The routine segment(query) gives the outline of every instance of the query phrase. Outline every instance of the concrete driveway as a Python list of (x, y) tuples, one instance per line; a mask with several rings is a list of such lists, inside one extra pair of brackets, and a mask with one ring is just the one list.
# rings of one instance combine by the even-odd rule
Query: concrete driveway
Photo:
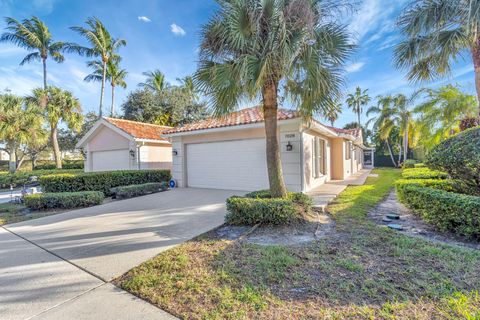
[(24, 319), (28, 318), (43, 319), (169, 319), (169, 315), (147, 303), (113, 286), (108, 282), (135, 266), (163, 251), (222, 224), (225, 212), (225, 198), (242, 192), (186, 188), (116, 202), (7, 226), (0, 230), (0, 319)]

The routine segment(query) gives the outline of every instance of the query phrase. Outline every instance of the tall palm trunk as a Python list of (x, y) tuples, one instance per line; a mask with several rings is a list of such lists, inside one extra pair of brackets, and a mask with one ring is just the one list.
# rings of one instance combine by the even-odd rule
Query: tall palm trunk
[(360, 120), (361, 122), (360, 108), (358, 108), (357, 111), (357, 117), (358, 121), (357, 124), (357, 128), (359, 128), (360, 130), (361, 126)]
[(43, 78), (44, 90), (48, 89), (47, 88), (47, 70), (46, 61), (46, 57), (44, 57), (43, 59), (42, 57), (43, 69)]
[(102, 74), (101, 91), (99, 109), (99, 117), (102, 117), (103, 113), (103, 100), (105, 87), (106, 75), (106, 63), (105, 59), (102, 59), (103, 66), (102, 67)]
[(403, 140), (404, 156), (404, 163), (407, 160), (408, 156), (408, 151), (409, 139), (408, 137), (409, 133), (408, 128), (408, 124), (405, 129)]
[(397, 167), (397, 163), (395, 161), (392, 149), (388, 139), (385, 140), (391, 159), (392, 163), (393, 163), (394, 167)]
[(287, 196), (287, 192), (283, 176), (277, 132), (277, 114), (278, 110), (277, 99), (277, 85), (272, 81), (264, 86), (262, 90), (263, 102), (263, 108), (265, 124), (266, 142), (266, 148), (267, 166), (270, 189), (272, 197), (281, 197), (283, 198)]
[(59, 146), (58, 141), (58, 136), (57, 138), (58, 132), (58, 130), (56, 125), (52, 125), (51, 128), (51, 139), (53, 147), (54, 154), (56, 166), (57, 169), (61, 169), (62, 167), (61, 155)]
[(16, 164), (16, 152), (14, 143), (12, 141), (8, 143), (7, 142), (7, 147), (9, 154), (9, 173), (15, 173), (17, 167)]
[(114, 117), (114, 111), (115, 113), (114, 109), (115, 95), (115, 85), (112, 84), (111, 87), (112, 91), (110, 92), (112, 92), (111, 99), (111, 105), (110, 116), (113, 117)]
[(474, 66), (475, 82), (476, 91), (479, 105), (478, 112), (478, 116), (480, 119), (480, 40), (478, 40), (476, 44), (472, 49), (472, 58)]
[(399, 151), (397, 166), (400, 167), (402, 157), (402, 153), (403, 147), (402, 149), (402, 144), (400, 141), (398, 145)]

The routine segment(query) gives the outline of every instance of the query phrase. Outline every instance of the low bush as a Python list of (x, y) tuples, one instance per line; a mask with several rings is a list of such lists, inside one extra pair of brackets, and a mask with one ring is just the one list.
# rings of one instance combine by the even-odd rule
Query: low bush
[(156, 183), (148, 183), (136, 185), (132, 185), (116, 187), (111, 189), (111, 192), (115, 198), (119, 199), (123, 199), (128, 198), (144, 195), (153, 193), (168, 190), (168, 182), (158, 182), (160, 183), (154, 182)]
[(465, 189), (465, 185), (462, 181), (450, 179), (401, 179), (396, 181), (396, 185), (397, 189), (401, 188), (408, 185), (413, 185), (433, 188), (434, 189), (443, 190), (449, 192), (464, 193)]
[(425, 221), (435, 226), (442, 231), (449, 231), (459, 235), (474, 239), (480, 239), (480, 197), (455, 193), (414, 184), (397, 184), (397, 193), (401, 202), (418, 214)]
[(302, 214), (309, 211), (312, 205), (312, 200), (309, 196), (302, 193), (289, 193), (287, 198), (271, 198), (270, 190), (262, 190), (249, 193), (242, 197), (235, 196), (227, 199), (227, 214), (225, 220), (227, 224), (238, 225), (272, 224), (276, 225), (290, 222), (301, 217)]
[[(84, 161), (82, 160), (64, 160), (62, 163), (62, 169), (84, 169)], [(50, 161), (48, 162), (43, 162), (37, 165), (36, 164), (35, 170), (51, 170), (56, 169), (56, 165), (54, 161)]]
[(415, 165), (414, 163), (414, 168), (424, 168), (427, 166), (423, 163), (416, 163)]
[(414, 168), (415, 166), (418, 162), (417, 160), (412, 159), (408, 159), (404, 161), (402, 165), (403, 168)]
[(104, 196), (102, 192), (94, 191), (84, 191), (82, 192), (47, 193), (42, 193), (30, 195), (26, 195), (24, 198), (26, 206), (33, 210), (62, 209), (68, 209), (82, 207), (86, 207), (100, 204), (104, 201)]
[(402, 177), (405, 179), (446, 179), (448, 178), (448, 174), (440, 171), (432, 170), (428, 168), (424, 168), (420, 167), (422, 168), (414, 168), (404, 169), (402, 172)]
[(56, 170), (45, 170), (23, 171), (19, 171), (13, 174), (6, 172), (0, 172), (0, 188), (9, 188), (11, 184), (15, 187), (21, 186), (29, 181), (30, 177), (38, 177), (38, 178), (43, 176), (48, 175), (59, 173), (66, 173), (70, 174), (77, 173), (81, 173), (81, 170), (63, 170), (65, 169), (60, 170), (54, 169)]
[(430, 168), (437, 170), (441, 170), (448, 173), (452, 178), (464, 181), (469, 187), (471, 192), (480, 193), (480, 127), (476, 127), (462, 132), (442, 142), (433, 148), (427, 155), (425, 164)]
[(67, 174), (46, 175), (40, 178), (40, 184), (45, 192), (66, 192), (89, 191), (101, 191), (107, 196), (112, 195), (111, 189), (116, 187), (123, 186), (143, 184), (153, 182), (167, 182), (171, 179), (170, 170), (127, 170), (125, 171), (95, 172), (93, 173)]

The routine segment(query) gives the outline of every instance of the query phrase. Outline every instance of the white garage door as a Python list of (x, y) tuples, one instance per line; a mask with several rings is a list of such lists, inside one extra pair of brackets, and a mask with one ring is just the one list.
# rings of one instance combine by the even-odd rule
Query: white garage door
[(268, 188), (268, 177), (266, 165), (265, 144), (265, 139), (250, 139), (246, 140), (239, 140), (187, 145), (187, 178), (189, 187), (207, 188), (250, 191)]
[(101, 171), (124, 170), (128, 170), (130, 161), (129, 156), (129, 149), (121, 149), (123, 150), (101, 151), (96, 151), (92, 152), (92, 164), (93, 162), (92, 171)]

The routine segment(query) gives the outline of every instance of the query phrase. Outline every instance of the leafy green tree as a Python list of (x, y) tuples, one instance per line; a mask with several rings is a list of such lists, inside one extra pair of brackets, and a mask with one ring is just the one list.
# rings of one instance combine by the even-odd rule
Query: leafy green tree
[(47, 60), (50, 56), (55, 62), (60, 63), (64, 61), (64, 56), (60, 53), (65, 49), (66, 44), (62, 42), (54, 42), (51, 34), (47, 26), (38, 18), (34, 16), (30, 19), (26, 19), (20, 22), (12, 18), (7, 17), (5, 20), (7, 24), (6, 30), (9, 30), (1, 35), (0, 42), (10, 42), (31, 52), (21, 61), (20, 65), (34, 61), (42, 61), (43, 67), (43, 85), (45, 90), (47, 87)]
[(76, 145), (81, 138), (91, 129), (98, 119), (97, 115), (93, 112), (87, 112), (83, 117), (83, 122), (80, 131), (71, 130), (67, 128), (59, 128), (58, 133), (58, 139), (60, 150), (73, 151), (76, 149)]
[(146, 75), (146, 81), (142, 83), (139, 84), (140, 87), (145, 88), (151, 90), (156, 93), (162, 93), (165, 89), (169, 87), (169, 85), (165, 78), (164, 74), (159, 70), (158, 69), (156, 70), (142, 73), (145, 77)]
[[(125, 69), (121, 69), (119, 65), (120, 59), (110, 59), (107, 64), (106, 75), (106, 79), (110, 82), (111, 90), (111, 103), (110, 116), (115, 116), (115, 87), (119, 86), (125, 89), (127, 86), (125, 79), (128, 73)], [(95, 70), (92, 73), (86, 76), (84, 80), (88, 82), (95, 81), (102, 81), (103, 70), (102, 61), (90, 61), (87, 65)]]
[[(406, 38), (395, 47), (395, 61), (398, 68), (408, 69), (408, 78), (412, 81), (420, 81), (431, 80), (451, 74), (452, 62), (456, 61), (459, 57), (470, 56), (473, 62), (477, 95), (480, 100), (480, 2), (473, 0), (417, 0), (411, 2), (404, 10), (399, 18), (398, 23), (401, 31)], [(480, 105), (477, 112), (480, 117)]]
[(453, 134), (458, 132), (461, 120), (475, 116), (477, 107), (477, 102), (476, 97), (462, 92), (456, 87), (452, 85), (448, 85), (437, 89), (426, 89), (426, 99), (413, 110), (418, 116), (418, 127), (421, 137), (420, 143), (427, 151)]
[(61, 154), (58, 141), (58, 126), (60, 122), (65, 123), (69, 129), (79, 131), (83, 121), (83, 117), (79, 100), (73, 96), (71, 92), (63, 90), (59, 88), (50, 86), (47, 90), (39, 89), (34, 89), (32, 95), (26, 98), (29, 104), (39, 109), (50, 128), (50, 137), (53, 148), (55, 158), (56, 166), (60, 170), (62, 167)]
[(357, 120), (358, 128), (362, 127), (361, 126), (361, 115), (363, 111), (363, 107), (367, 105), (370, 101), (371, 99), (369, 95), (368, 94), (368, 89), (363, 90), (359, 87), (357, 85), (355, 92), (352, 94), (348, 94), (346, 101), (347, 104), (357, 116)]
[(335, 103), (334, 103), (330, 109), (326, 111), (325, 115), (325, 119), (329, 121), (330, 125), (333, 127), (335, 122), (338, 118), (342, 110), (341, 105), (341, 104), (337, 102)]
[(14, 173), (18, 169), (17, 158), (18, 149), (23, 145), (32, 145), (42, 140), (43, 128), (44, 123), (38, 109), (33, 106), (25, 106), (23, 98), (10, 94), (4, 94), (0, 96), (0, 141), (4, 142), (6, 146), (5, 150), (9, 155), (9, 169), (10, 173)]
[(85, 38), (91, 47), (87, 47), (76, 44), (69, 44), (67, 48), (69, 52), (75, 52), (83, 56), (90, 57), (96, 57), (100, 58), (102, 65), (101, 90), (99, 109), (99, 116), (101, 117), (103, 113), (103, 101), (107, 71), (107, 63), (112, 59), (116, 59), (118, 56), (117, 52), (122, 46), (126, 46), (126, 41), (122, 39), (117, 39), (113, 38), (102, 22), (97, 18), (88, 18), (86, 22), (87, 28), (79, 26), (72, 27), (71, 29), (75, 31)]
[[(340, 71), (353, 49), (347, 29), (334, 18), (337, 7), (333, 6), (333, 1), (299, 0), (284, 1), (268, 0), (233, 0), (229, 1), (218, 1), (219, 9), (202, 30), (199, 67), (194, 77), (197, 88), (209, 97), (215, 115), (222, 115), (234, 111), (243, 100), (261, 100), (265, 122), (267, 167), (271, 194), (275, 197), (286, 197), (287, 193), (283, 177), (278, 140), (277, 122), (279, 91), (283, 89), (284, 97), (295, 103), (299, 111), (307, 118), (318, 113), (322, 115), (326, 114), (340, 95), (340, 90), (343, 79)], [(335, 1), (336, 6), (342, 1)]]

